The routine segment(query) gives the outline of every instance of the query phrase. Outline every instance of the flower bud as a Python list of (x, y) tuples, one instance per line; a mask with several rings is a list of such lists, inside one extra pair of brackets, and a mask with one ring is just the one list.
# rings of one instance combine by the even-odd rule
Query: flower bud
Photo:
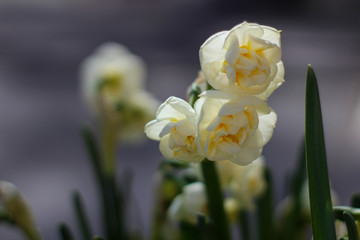
[(15, 224), (22, 229), (24, 233), (28, 236), (29, 239), (40, 239), (39, 233), (36, 227), (35, 221), (29, 206), (28, 205), (26, 200), (19, 190), (17, 189), (15, 185), (9, 182), (4, 181), (0, 181), (0, 198), (6, 210)]

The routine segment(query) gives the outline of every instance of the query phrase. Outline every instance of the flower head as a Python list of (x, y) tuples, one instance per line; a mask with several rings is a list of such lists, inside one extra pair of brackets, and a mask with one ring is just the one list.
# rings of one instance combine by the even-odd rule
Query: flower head
[(207, 215), (207, 202), (205, 192), (205, 185), (201, 182), (196, 182), (186, 185), (183, 189), (183, 193), (178, 195), (172, 202), (168, 210), (168, 215), (171, 220), (180, 221), (185, 221), (193, 224), (197, 224), (197, 214)]
[(160, 152), (167, 158), (172, 159), (176, 159), (189, 162), (198, 162), (202, 160), (203, 156), (199, 155), (197, 146), (195, 142), (195, 139), (197, 131), (197, 116), (193, 108), (188, 103), (181, 99), (176, 97), (169, 97), (159, 108), (156, 115), (156, 119), (145, 125), (145, 132), (148, 137), (154, 140), (160, 140)]
[(86, 102), (94, 113), (99, 113), (101, 108), (109, 105), (112, 107), (119, 99), (123, 99), (142, 88), (145, 74), (145, 66), (142, 60), (128, 51), (124, 46), (116, 43), (106, 43), (102, 45), (90, 56), (82, 63), (80, 71), (82, 93)]
[[(198, 216), (199, 214), (207, 218), (209, 213), (208, 202), (206, 196), (205, 187), (204, 183), (200, 182), (195, 182), (184, 186), (182, 193), (177, 196), (172, 202), (168, 210), (168, 216), (170, 220), (175, 221), (183, 221), (192, 224), (198, 224)], [(224, 205), (224, 209), (227, 216), (230, 222), (235, 222), (237, 219), (239, 211), (239, 205), (237, 200), (233, 198), (225, 198)]]
[(220, 32), (210, 37), (200, 48), (200, 58), (201, 68), (209, 83), (214, 89), (237, 94), (244, 94), (255, 95), (265, 100), (284, 80), (284, 68), (281, 59), (280, 36), (280, 31), (270, 27), (251, 23), (243, 22), (233, 28), (229, 31)]
[(197, 142), (202, 154), (210, 160), (218, 161), (221, 160), (230, 160), (240, 165), (246, 165), (258, 158), (261, 154), (263, 146), (270, 140), (277, 118), (275, 113), (264, 101), (252, 96), (239, 96), (218, 91), (208, 91), (203, 93), (195, 105), (195, 110), (199, 116)]

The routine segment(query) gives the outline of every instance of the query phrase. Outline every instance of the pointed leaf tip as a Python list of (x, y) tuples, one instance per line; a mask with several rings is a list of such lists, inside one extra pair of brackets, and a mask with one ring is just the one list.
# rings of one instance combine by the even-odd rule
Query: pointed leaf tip
[(316, 78), (313, 70), (310, 65), (308, 67), (306, 84), (305, 125), (306, 156), (308, 179), (310, 200), (312, 223), (314, 239), (317, 240), (334, 240), (336, 239), (330, 192), (327, 165), (325, 145), (319, 93)]

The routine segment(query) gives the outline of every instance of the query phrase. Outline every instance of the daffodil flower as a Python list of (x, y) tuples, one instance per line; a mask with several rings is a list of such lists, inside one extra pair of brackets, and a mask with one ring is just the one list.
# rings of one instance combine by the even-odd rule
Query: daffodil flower
[(99, 113), (101, 108), (108, 107), (108, 104), (112, 108), (119, 99), (125, 99), (142, 88), (144, 84), (145, 72), (145, 64), (139, 57), (131, 53), (123, 45), (115, 43), (105, 43), (98, 48), (94, 53), (85, 59), (81, 66), (80, 70), (81, 86), (82, 94), (91, 111), (97, 114)]
[(200, 58), (201, 68), (208, 82), (214, 89), (237, 94), (243, 94), (254, 95), (262, 99), (266, 99), (275, 89), (281, 85), (284, 80), (284, 68), (281, 59), (280, 36), (280, 31), (270, 27), (251, 23), (244, 22), (232, 28), (230, 31), (222, 31), (210, 37), (200, 48)]
[(277, 117), (274, 111), (263, 101), (256, 97), (243, 95), (242, 96), (211, 90), (203, 93), (200, 98), (195, 104), (195, 110), (199, 116), (198, 126), (197, 143), (202, 155), (206, 156), (210, 160), (218, 161), (223, 160), (229, 160), (241, 165), (246, 165), (256, 159), (261, 155), (263, 147), (271, 138)]
[(172, 202), (168, 210), (168, 216), (170, 220), (177, 221), (184, 221), (189, 223), (196, 224), (198, 220), (197, 219), (197, 214), (207, 215), (207, 203), (205, 191), (205, 185), (201, 182), (197, 182), (186, 185), (183, 189), (183, 193), (179, 194)]
[(145, 125), (145, 132), (148, 137), (154, 140), (160, 140), (160, 152), (167, 158), (172, 159), (176, 159), (188, 162), (200, 162), (205, 157), (199, 155), (197, 146), (195, 141), (197, 130), (197, 116), (193, 108), (188, 103), (181, 99), (176, 97), (169, 97), (159, 108), (156, 115), (156, 119)]

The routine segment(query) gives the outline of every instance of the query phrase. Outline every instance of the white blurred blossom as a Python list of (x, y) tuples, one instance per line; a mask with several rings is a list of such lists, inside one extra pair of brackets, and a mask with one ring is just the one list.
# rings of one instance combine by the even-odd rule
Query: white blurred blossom
[(120, 99), (125, 99), (143, 88), (145, 73), (145, 63), (138, 57), (133, 54), (121, 44), (115, 43), (105, 43), (96, 49), (94, 53), (85, 59), (80, 68), (81, 88), (82, 94), (84, 99), (92, 112), (98, 115), (102, 108), (110, 105), (111, 109)]
[(262, 99), (266, 99), (275, 89), (281, 85), (284, 80), (284, 68), (281, 60), (280, 31), (270, 27), (252, 23), (243, 22), (233, 28), (229, 31), (223, 31), (216, 34), (207, 39), (200, 49), (200, 58), (201, 68), (208, 82), (214, 89), (237, 94), (244, 94), (255, 95)]
[(146, 123), (155, 117), (156, 110), (160, 104), (150, 93), (146, 92), (144, 88), (145, 72), (145, 64), (141, 59), (130, 52), (122, 45), (115, 43), (105, 43), (98, 48), (92, 55), (85, 59), (81, 66), (81, 88), (83, 97), (91, 112), (95, 114), (109, 130), (107, 131), (115, 135), (117, 139), (123, 142), (134, 142), (143, 139), (143, 130)]
[[(208, 218), (209, 211), (206, 197), (205, 186), (202, 182), (196, 182), (187, 185), (183, 188), (183, 192), (176, 197), (172, 202), (168, 210), (168, 218), (172, 221), (182, 221), (196, 225), (198, 222), (198, 214)], [(230, 222), (235, 222), (238, 216), (239, 206), (238, 201), (233, 198), (224, 198), (224, 209), (227, 216)]]
[(267, 187), (265, 177), (265, 164), (263, 159), (264, 158), (260, 157), (254, 161), (246, 166), (238, 166), (230, 162), (222, 162), (218, 164), (232, 164), (232, 173), (233, 177), (229, 185), (230, 191), (232, 195), (239, 203), (241, 209), (250, 210), (254, 208), (254, 200), (263, 194)]
[(196, 182), (186, 185), (183, 189), (183, 193), (179, 194), (172, 202), (168, 210), (168, 216), (170, 220), (175, 221), (183, 221), (194, 224), (198, 223), (198, 214), (204, 215), (206, 216), (208, 212), (207, 206), (207, 202), (205, 192), (205, 185), (201, 182)]

